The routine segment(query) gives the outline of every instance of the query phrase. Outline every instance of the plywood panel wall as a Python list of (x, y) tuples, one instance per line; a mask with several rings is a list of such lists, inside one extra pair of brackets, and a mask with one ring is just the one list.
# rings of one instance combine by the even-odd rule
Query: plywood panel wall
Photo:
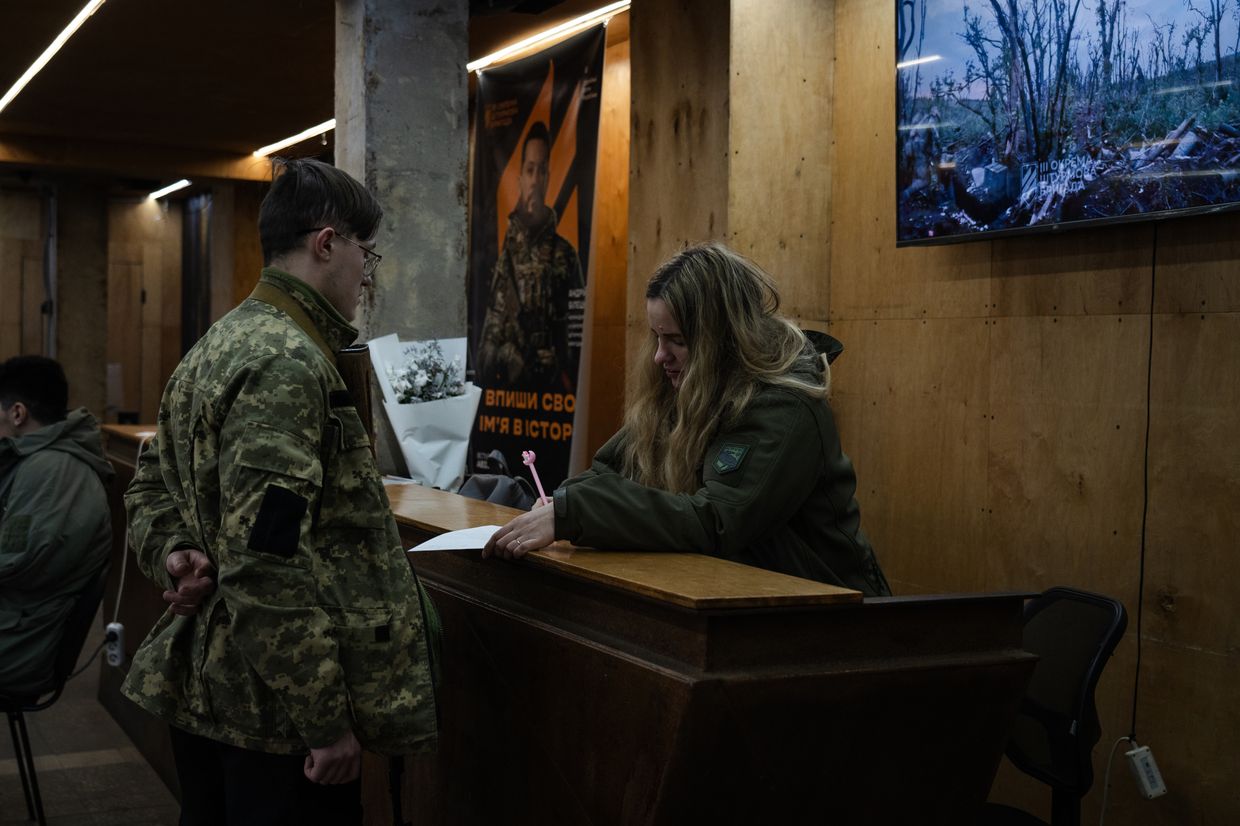
[(629, 364), (633, 363), (638, 344), (647, 333), (643, 298), (646, 280), (659, 263), (689, 243), (723, 236), (728, 230), (728, 145), (729, 17), (715, 0), (635, 0), (630, 12), (632, 83), (628, 288)]
[(65, 370), (69, 385), (69, 407), (85, 406), (100, 420), (104, 420), (106, 400), (107, 322), (107, 197), (102, 186), (63, 181), (58, 187), (58, 280), (57, 355)]
[(269, 184), (237, 183), (233, 187), (233, 219), (234, 235), (233, 260), (234, 266), (232, 299), (230, 309), (243, 301), (257, 284), (263, 264), (261, 245), (258, 232), (258, 220), (261, 203)]
[[(1137, 735), (1154, 749), (1172, 793), (1154, 802), (1140, 799), (1123, 766), (1114, 777), (1108, 821), (1157, 825), (1240, 821), (1240, 759), (1228, 741), (1240, 724), (1234, 689), (1240, 670), (1240, 609), (1233, 597), (1240, 493), (1240, 394), (1234, 376), (1240, 375), (1240, 217), (1228, 215), (933, 248), (896, 249), (894, 158), (894, 3), (840, 0), (835, 5), (835, 50), (829, 326), (847, 347), (835, 370), (835, 402), (844, 442), (857, 467), (864, 524), (897, 591), (1038, 590), (1062, 582), (1122, 598), (1131, 613), (1130, 628), (1097, 690), (1104, 734), (1094, 760), (1100, 776), (1112, 741), (1130, 729), (1137, 676), (1137, 609), (1142, 608), (1140, 688), (1136, 695)], [(1049, 817), (1046, 787), (1009, 768), (1002, 769), (993, 796)], [(1102, 793), (1100, 778), (1084, 805), (1084, 820), (1097, 819)], [(945, 491), (922, 482), (937, 477)]]
[(37, 191), (21, 189), (0, 190), (0, 359), (22, 354), (44, 354), (44, 318), (41, 307), (46, 297), (43, 280), (43, 229), (44, 200)]
[(144, 201), (114, 201), (108, 208), (108, 362), (121, 364), (124, 398), (119, 401), (119, 410), (136, 411), (140, 422), (154, 422), (164, 385), (180, 358), (180, 342), (182, 209), (178, 203), (160, 204)]
[(831, 143), (833, 110), (829, 103), (833, 77), (834, 10), (831, 3), (808, 3), (803, 0), (733, 0), (731, 7), (731, 43), (727, 242), (770, 272), (780, 286), (784, 312), (794, 317), (826, 318), (829, 289), (831, 228)]
[(574, 465), (587, 466), (595, 451), (621, 426), (624, 394), (629, 204), (630, 44), (626, 20), (614, 20), (608, 27), (608, 44), (605, 55), (596, 182), (594, 247), (588, 284), (591, 318), (588, 327), (588, 364), (579, 394), (588, 394), (588, 417), (580, 459), (574, 442)]

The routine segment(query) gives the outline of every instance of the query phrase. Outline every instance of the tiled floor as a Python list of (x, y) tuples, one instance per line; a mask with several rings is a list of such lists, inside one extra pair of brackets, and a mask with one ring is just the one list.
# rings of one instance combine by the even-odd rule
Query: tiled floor
[[(62, 697), (47, 710), (26, 715), (48, 826), (176, 826), (179, 807), (174, 797), (133, 746), (128, 738), (96, 699), (99, 668), (104, 667), (101, 655), (87, 670), (69, 682)], [(0, 826), (29, 825), (18, 768), (7, 722), (0, 722)], [(98, 641), (93, 634), (82, 657), (86, 657)]]

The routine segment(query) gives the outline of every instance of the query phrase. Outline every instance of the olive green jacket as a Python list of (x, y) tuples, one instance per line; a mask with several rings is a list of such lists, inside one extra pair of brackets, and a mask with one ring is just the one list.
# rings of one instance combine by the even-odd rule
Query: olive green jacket
[(829, 405), (794, 390), (769, 385), (757, 393), (737, 423), (719, 433), (708, 448), (700, 472), (701, 488), (690, 494), (671, 493), (632, 481), (619, 474), (626, 431), (621, 430), (597, 452), (590, 470), (565, 482), (555, 493), (555, 537), (594, 548), (701, 553), (801, 577), (859, 590), (870, 596), (891, 593), (869, 542), (860, 528), (860, 511), (855, 497), (856, 479), (850, 460), (844, 455)]
[[(143, 454), (126, 497), (132, 550), (146, 576), (171, 588), (164, 562), (181, 545), (203, 549), (217, 569), (218, 587), (196, 616), (163, 615), (136, 655), (122, 691), (137, 704), (179, 728), (225, 743), (275, 753), (299, 753), (333, 743), (351, 728), (365, 747), (388, 754), (415, 751), (434, 743), (436, 717), (423, 605), (370, 450), (367, 432), (329, 355), (352, 341), (357, 333), (321, 295), (289, 274), (267, 267), (256, 293), (210, 328), (172, 374), (161, 403), (157, 434)], [(297, 303), (288, 312), (254, 296), (271, 289)], [(298, 306), (313, 330), (302, 329), (295, 318)]]
[(31, 696), (51, 687), (54, 661), (63, 626), (79, 594), (107, 565), (111, 543), (111, 528), (105, 484), (114, 476), (112, 467), (103, 456), (98, 423), (84, 407), (69, 413), (66, 419), (18, 437), (0, 439), (0, 694)]

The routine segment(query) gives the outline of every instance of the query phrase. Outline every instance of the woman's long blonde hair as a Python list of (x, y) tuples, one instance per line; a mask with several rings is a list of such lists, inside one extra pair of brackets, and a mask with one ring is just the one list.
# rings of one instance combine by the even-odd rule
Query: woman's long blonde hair
[(678, 389), (673, 389), (663, 370), (653, 359), (657, 342), (653, 332), (645, 341), (634, 379), (633, 392), (626, 409), (622, 474), (635, 481), (672, 492), (696, 491), (705, 451), (721, 427), (735, 423), (762, 384), (789, 386), (812, 397), (826, 399), (830, 373), (798, 368), (815, 358), (802, 330), (777, 314), (779, 297), (771, 277), (756, 265), (720, 243), (708, 243), (687, 248), (659, 267), (647, 284), (646, 299), (662, 299), (679, 326), (689, 351)]

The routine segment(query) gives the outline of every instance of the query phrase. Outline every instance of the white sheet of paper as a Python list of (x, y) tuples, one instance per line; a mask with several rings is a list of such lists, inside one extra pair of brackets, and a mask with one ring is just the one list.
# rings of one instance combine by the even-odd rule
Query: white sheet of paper
[(489, 539), (500, 526), (494, 525), (486, 525), (472, 528), (448, 532), (435, 537), (409, 549), (407, 552), (413, 552), (447, 550), (481, 550)]

